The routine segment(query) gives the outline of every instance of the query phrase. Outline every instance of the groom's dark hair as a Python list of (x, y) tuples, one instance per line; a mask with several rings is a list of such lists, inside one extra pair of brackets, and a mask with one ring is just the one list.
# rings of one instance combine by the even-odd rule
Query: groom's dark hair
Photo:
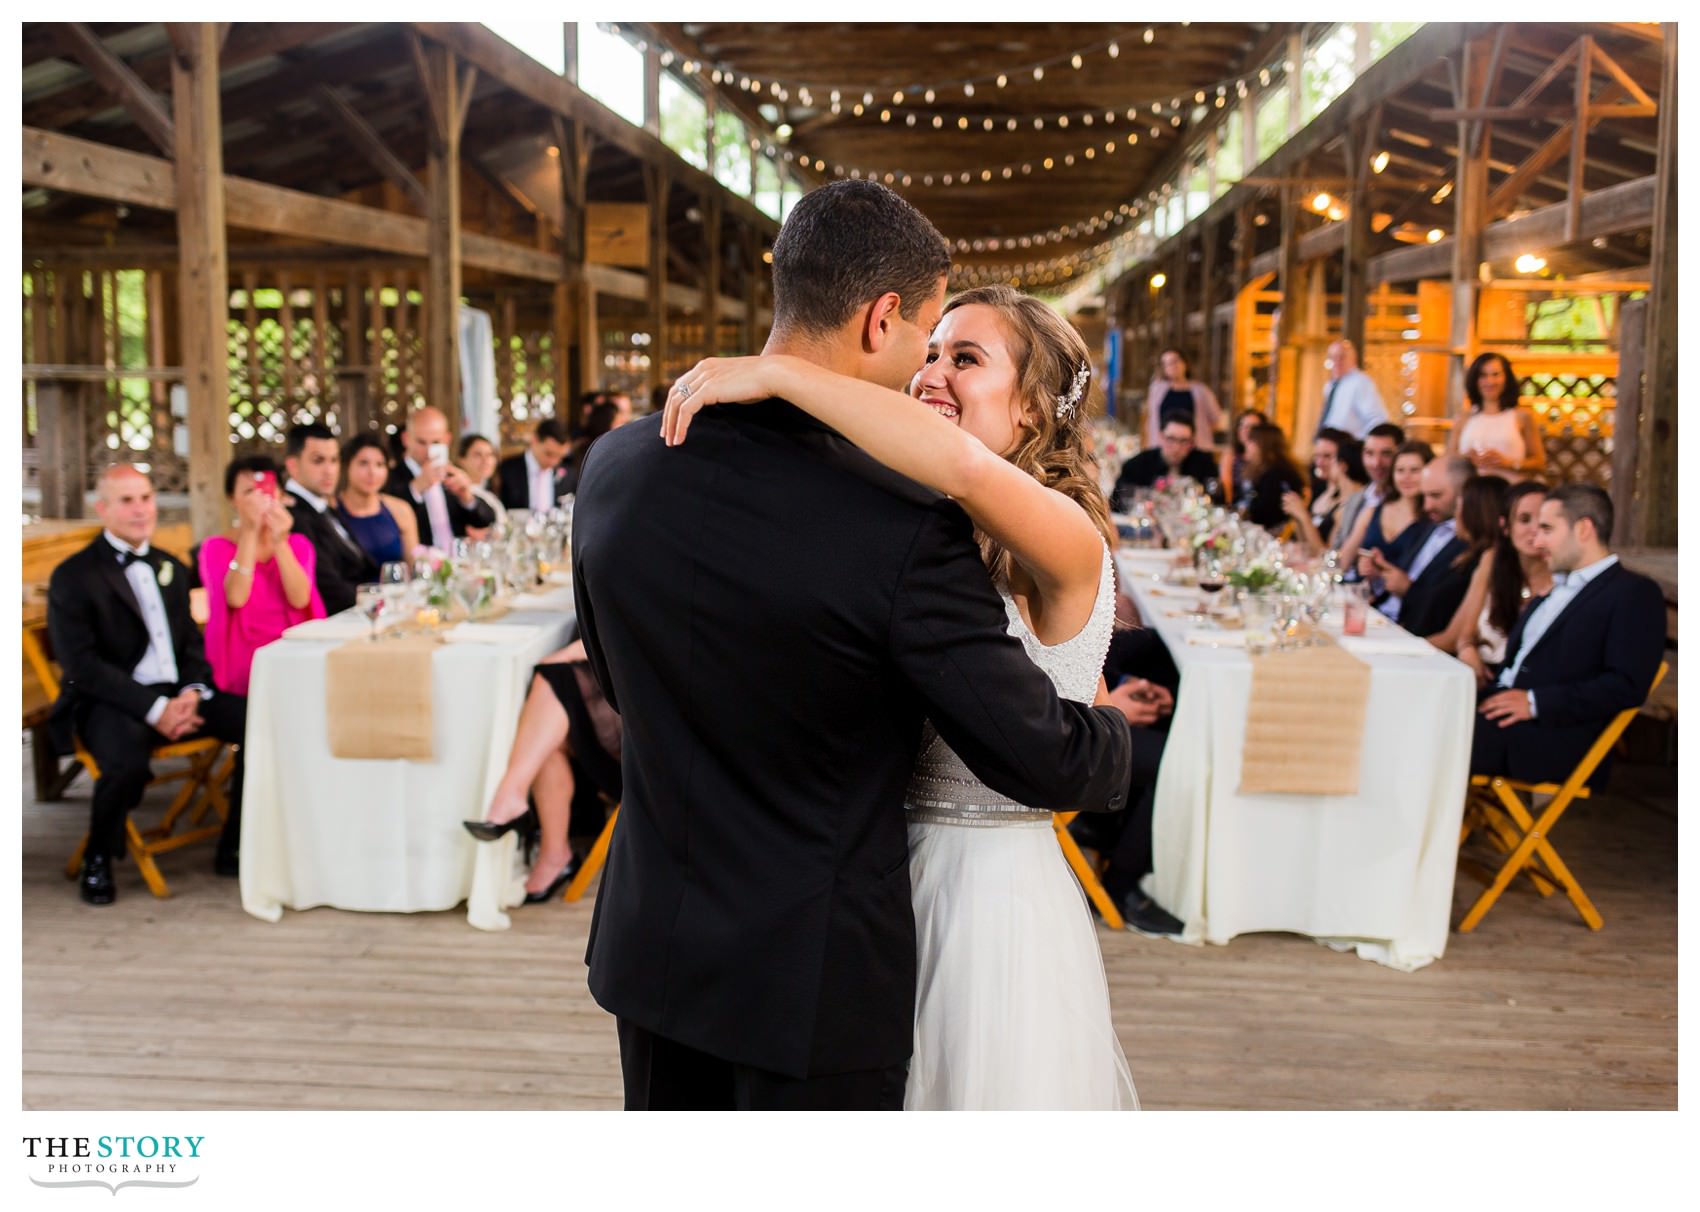
[(900, 314), (912, 321), (950, 267), (949, 243), (919, 211), (893, 191), (872, 180), (834, 181), (801, 197), (787, 217), (773, 247), (774, 331), (804, 334), (835, 332), (863, 307), (886, 292), (900, 295)]

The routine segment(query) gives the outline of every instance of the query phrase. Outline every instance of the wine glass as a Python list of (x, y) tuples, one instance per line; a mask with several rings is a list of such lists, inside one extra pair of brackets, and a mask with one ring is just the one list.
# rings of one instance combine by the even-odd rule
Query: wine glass
[(380, 618), (388, 611), (389, 603), (385, 593), (385, 586), (377, 583), (359, 585), (356, 592), (356, 608), (369, 621), (371, 628), (369, 639), (375, 641), (378, 637), (378, 626)]
[(452, 582), (452, 590), (455, 601), (461, 606), (467, 620), (471, 621), (475, 616), (484, 594), (484, 583), (483, 574), (477, 570), (467, 570), (457, 574)]
[(404, 584), (412, 579), (413, 573), (411, 565), (405, 561), (395, 561), (382, 564), (379, 574), (379, 582), (386, 585), (395, 584)]
[(1215, 607), (1219, 594), (1226, 584), (1226, 567), (1223, 558), (1216, 554), (1207, 554), (1198, 564), (1198, 586), (1202, 594), (1197, 613), (1201, 616), (1207, 616)]

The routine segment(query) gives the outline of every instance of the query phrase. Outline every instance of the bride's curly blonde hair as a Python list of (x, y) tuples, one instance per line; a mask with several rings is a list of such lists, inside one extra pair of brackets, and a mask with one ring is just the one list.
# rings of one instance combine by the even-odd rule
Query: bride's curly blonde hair
[[(987, 306), (1000, 313), (1017, 367), (1017, 389), (1022, 405), (1015, 448), (1004, 457), (1044, 485), (1066, 494), (1085, 510), (1113, 550), (1117, 541), (1107, 502), (1093, 472), (1088, 452), (1091, 431), (1086, 417), (1088, 403), (1095, 391), (1090, 383), (1070, 407), (1059, 408), (1059, 399), (1068, 399), (1080, 368), (1090, 366), (1089, 349), (1077, 331), (1045, 303), (1005, 285), (990, 285), (970, 289), (949, 300), (944, 313), (969, 305)], [(982, 535), (980, 543), (984, 560), (994, 576), (1007, 582), (1011, 557), (1006, 549)]]

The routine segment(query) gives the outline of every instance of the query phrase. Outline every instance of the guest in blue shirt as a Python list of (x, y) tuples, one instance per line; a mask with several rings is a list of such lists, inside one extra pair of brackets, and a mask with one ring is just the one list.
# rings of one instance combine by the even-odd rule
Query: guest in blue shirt
[(383, 442), (375, 434), (363, 433), (348, 439), (341, 452), (346, 483), (335, 505), (337, 515), (350, 535), (379, 564), (407, 560), (419, 543), (415, 514), (410, 505), (381, 492), (391, 471)]

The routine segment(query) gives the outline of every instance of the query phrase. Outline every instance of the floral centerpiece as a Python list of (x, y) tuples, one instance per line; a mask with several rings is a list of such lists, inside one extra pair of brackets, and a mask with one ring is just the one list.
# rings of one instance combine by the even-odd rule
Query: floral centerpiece
[(424, 584), (425, 603), (444, 614), (448, 612), (452, 598), (452, 588), (455, 571), (453, 563), (440, 549), (421, 545), (415, 548), (412, 554), (416, 570), (424, 572), (420, 578)]

